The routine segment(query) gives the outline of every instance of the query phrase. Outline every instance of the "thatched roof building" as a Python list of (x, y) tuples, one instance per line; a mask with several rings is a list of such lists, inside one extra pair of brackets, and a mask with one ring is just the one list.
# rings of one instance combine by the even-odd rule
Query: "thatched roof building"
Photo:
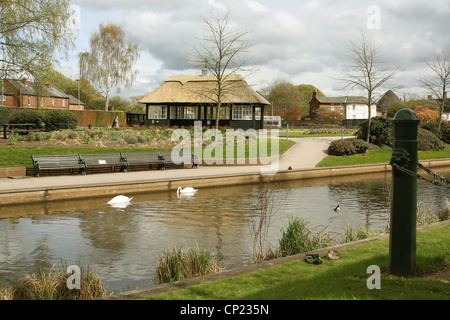
[[(147, 109), (147, 123), (171, 126), (186, 126), (193, 125), (195, 121), (202, 121), (202, 125), (211, 125), (215, 117), (215, 110), (217, 103), (217, 82), (213, 76), (175, 76), (169, 78), (158, 88), (141, 99), (139, 102), (145, 104)], [(263, 119), (264, 107), (271, 104), (264, 97), (247, 84), (244, 78), (239, 75), (230, 75), (223, 86), (222, 105), (220, 112), (220, 125), (246, 129), (250, 128), (261, 129), (263, 125)]]

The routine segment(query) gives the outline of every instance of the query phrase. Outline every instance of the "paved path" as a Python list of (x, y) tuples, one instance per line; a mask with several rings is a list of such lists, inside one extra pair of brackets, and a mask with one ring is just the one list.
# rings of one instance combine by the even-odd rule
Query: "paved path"
[[(260, 166), (256, 165), (248, 166), (212, 166), (202, 165), (198, 169), (174, 170), (165, 170), (161, 171), (157, 170), (121, 173), (90, 174), (85, 176), (79, 175), (69, 176), (29, 177), (18, 179), (0, 179), (0, 193), (3, 192), (36, 189), (60, 188), (78, 186), (108, 185), (119, 183), (159, 180), (170, 180), (174, 179), (213, 176), (253, 173), (259, 173), (263, 169), (269, 168), (269, 166)], [(290, 165), (293, 170), (314, 168), (326, 155), (326, 151), (330, 142), (341, 137), (308, 137), (304, 138), (289, 138), (296, 142), (281, 158), (279, 162), (279, 170), (287, 170)]]

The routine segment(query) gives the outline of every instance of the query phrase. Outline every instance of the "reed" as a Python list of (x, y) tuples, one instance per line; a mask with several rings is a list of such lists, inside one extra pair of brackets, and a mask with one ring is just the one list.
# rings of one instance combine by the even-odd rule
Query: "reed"
[(288, 256), (311, 251), (330, 246), (334, 243), (334, 242), (330, 235), (325, 232), (325, 228), (320, 230), (309, 228), (307, 223), (304, 219), (296, 217), (290, 217), (288, 225), (282, 232), (282, 235), (279, 241), (279, 252), (281, 256)]
[(380, 234), (379, 232), (373, 231), (368, 228), (370, 227), (365, 226), (361, 226), (356, 229), (354, 229), (349, 223), (346, 227), (345, 232), (345, 236), (344, 243), (346, 243), (364, 239), (376, 236)]
[(196, 243), (186, 249), (174, 247), (170, 250), (164, 251), (157, 262), (155, 279), (157, 284), (167, 283), (214, 273), (218, 272), (223, 270), (216, 261), (213, 261), (209, 250), (200, 249)]
[(0, 300), (88, 300), (98, 298), (106, 295), (106, 289), (98, 275), (92, 270), (82, 268), (80, 285), (80, 289), (74, 289), (70, 290), (67, 286), (67, 281), (70, 274), (67, 273), (67, 267), (64, 266), (59, 268), (54, 267), (48, 272), (41, 271), (37, 274), (26, 275), (13, 284), (10, 289), (0, 289)]

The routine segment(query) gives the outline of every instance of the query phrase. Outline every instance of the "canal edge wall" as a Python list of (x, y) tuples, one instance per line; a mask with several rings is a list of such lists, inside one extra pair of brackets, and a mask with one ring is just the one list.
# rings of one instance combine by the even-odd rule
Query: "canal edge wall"
[[(388, 164), (371, 164), (367, 165), (361, 165), (294, 170), (288, 170), (280, 171), (274, 175), (263, 175), (259, 173), (250, 173), (209, 176), (201, 176), (185, 178), (152, 180), (131, 182), (119, 182), (104, 184), (97, 184), (93, 183), (82, 185), (70, 185), (55, 187), (32, 188), (19, 190), (14, 190), (0, 191), (0, 205), (7, 205), (37, 203), (53, 201), (75, 200), (107, 196), (115, 196), (121, 194), (132, 193), (136, 194), (143, 193), (171, 191), (175, 190), (181, 185), (194, 185), (198, 188), (239, 185), (248, 184), (257, 184), (261, 182), (268, 181), (276, 182), (307, 179), (321, 178), (378, 173), (384, 173), (392, 171), (392, 167)], [(446, 167), (450, 167), (450, 159), (445, 159), (441, 160), (433, 160), (419, 161), (426, 167), (432, 169)]]

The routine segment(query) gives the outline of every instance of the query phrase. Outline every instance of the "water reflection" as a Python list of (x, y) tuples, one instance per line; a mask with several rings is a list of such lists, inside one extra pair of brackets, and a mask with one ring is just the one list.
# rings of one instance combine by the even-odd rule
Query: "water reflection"
[[(36, 205), (12, 206), (0, 208), (0, 251), (0, 282), (10, 282), (26, 273), (32, 273), (59, 263), (88, 265), (98, 272), (111, 290), (148, 284), (153, 279), (156, 260), (165, 249), (175, 246), (186, 246), (195, 241), (203, 248), (210, 248), (214, 257), (220, 261), (221, 265), (230, 268), (249, 263), (252, 259), (252, 240), (250, 234), (250, 221), (258, 199), (258, 185), (200, 189), (195, 196), (178, 198), (176, 191), (160, 193), (127, 195), (134, 198), (130, 205), (117, 208), (107, 204), (110, 198), (103, 198)], [(377, 230), (386, 228), (389, 215), (390, 191), (390, 174), (373, 175), (307, 180), (286, 182), (276, 186), (275, 195), (280, 200), (271, 224), (269, 242), (276, 248), (281, 230), (292, 216), (304, 217), (313, 226), (319, 226), (336, 236), (343, 233), (347, 224), (354, 226), (365, 225)], [(437, 210), (441, 209), (450, 195), (449, 190), (419, 181), (419, 200)], [(333, 209), (339, 203), (341, 210), (338, 214)]]

